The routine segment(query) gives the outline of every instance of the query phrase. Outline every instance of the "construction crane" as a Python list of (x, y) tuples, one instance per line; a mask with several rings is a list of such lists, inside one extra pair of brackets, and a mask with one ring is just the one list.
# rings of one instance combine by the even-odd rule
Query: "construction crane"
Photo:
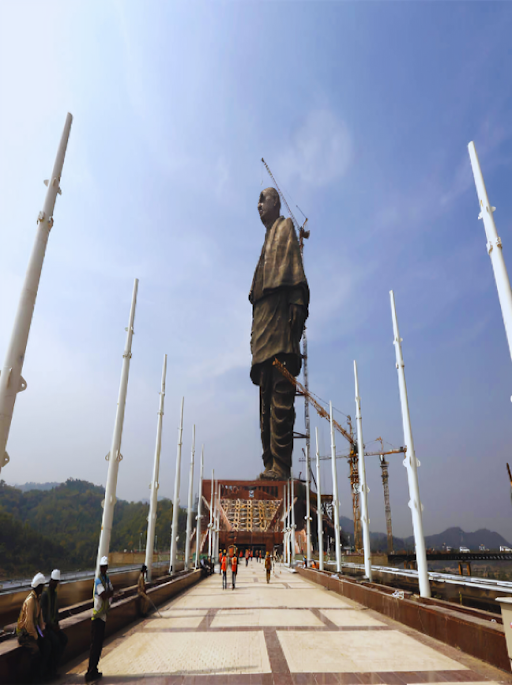
[[(353, 504), (354, 530), (354, 545), (356, 550), (362, 547), (359, 501), (359, 482), (357, 442), (354, 440), (350, 415), (347, 417), (350, 431), (346, 431), (333, 417), (333, 424), (336, 430), (341, 433), (350, 444), (350, 453), (346, 455), (337, 455), (337, 458), (348, 458), (350, 468), (349, 477), (351, 485)], [(389, 493), (389, 477), (388, 468), (389, 464), (384, 457), (390, 454), (406, 453), (406, 447), (401, 447), (389, 450), (384, 450), (382, 437), (376, 440), (381, 443), (381, 450), (376, 452), (365, 452), (365, 456), (379, 456), (381, 464), (385, 506), (388, 552), (393, 550), (391, 513)], [(330, 422), (330, 415), (302, 384), (292, 375), (280, 361), (276, 358), (273, 363), (283, 376), (293, 384), (300, 394), (307, 398), (314, 407), (319, 415)], [(320, 460), (330, 459), (330, 456), (321, 456)]]
[[(314, 407), (319, 415), (329, 421), (332, 419), (329, 414), (322, 406), (311, 394), (286, 368), (277, 358), (274, 358), (273, 364), (287, 380), (293, 384), (299, 392), (299, 394), (304, 396)], [(357, 454), (357, 444), (353, 437), (334, 419), (333, 421), (334, 428), (345, 437), (351, 446), (351, 453), (354, 452)]]

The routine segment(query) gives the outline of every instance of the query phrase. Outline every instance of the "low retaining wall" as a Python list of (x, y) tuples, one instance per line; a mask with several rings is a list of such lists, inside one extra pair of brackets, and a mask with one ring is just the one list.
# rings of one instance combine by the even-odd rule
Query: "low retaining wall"
[[(61, 611), (70, 606), (92, 600), (92, 593), (94, 573), (92, 571), (90, 575), (82, 579), (61, 582), (58, 589), (59, 607)], [(0, 595), (0, 628), (17, 621), (22, 604), (29, 593), (31, 588), (26, 588), (18, 591)], [(116, 591), (129, 587), (137, 583), (141, 569), (118, 571), (114, 568), (109, 570), (109, 576)], [(168, 566), (167, 565), (153, 567), (153, 580), (168, 574)], [(178, 562), (176, 566), (178, 571), (183, 570), (184, 562)]]
[[(91, 609), (61, 620), (60, 625), (68, 637), (68, 644), (64, 656), (66, 661), (73, 659), (87, 650), (90, 646), (91, 630)], [(19, 646), (17, 640), (13, 639), (0, 643), (0, 683), (15, 683), (22, 682), (25, 675), (23, 671), (23, 662), (26, 654), (24, 649)], [(114, 604), (110, 610), (106, 626), (106, 637), (110, 636), (139, 618), (137, 596), (133, 596), (122, 600)], [(201, 577), (201, 571), (197, 570), (149, 589), (147, 593), (156, 606), (165, 602), (199, 581)]]
[(471, 614), (458, 612), (456, 608), (441, 606), (439, 602), (435, 605), (427, 600), (407, 598), (401, 599), (392, 596), (392, 590), (379, 589), (344, 578), (339, 579), (329, 574), (314, 570), (297, 567), (297, 571), (307, 579), (408, 626), (424, 634), (439, 640), (444, 643), (459, 649), (466, 653), (510, 673), (510, 663), (507, 651), (504, 630), (501, 624), (491, 622), (490, 618), (477, 618), (475, 609)]

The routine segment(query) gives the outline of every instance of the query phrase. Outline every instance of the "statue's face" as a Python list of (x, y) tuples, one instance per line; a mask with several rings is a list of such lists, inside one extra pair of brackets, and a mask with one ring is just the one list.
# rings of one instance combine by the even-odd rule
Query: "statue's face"
[(275, 196), (266, 189), (261, 192), (257, 206), (261, 221), (266, 224), (268, 220), (272, 218), (276, 215), (276, 219), (278, 213)]

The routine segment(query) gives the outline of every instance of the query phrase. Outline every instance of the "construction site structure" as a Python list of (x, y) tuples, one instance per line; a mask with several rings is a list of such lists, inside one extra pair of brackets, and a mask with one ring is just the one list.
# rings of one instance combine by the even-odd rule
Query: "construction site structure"
[(389, 493), (389, 475), (388, 468), (389, 464), (386, 460), (384, 455), (383, 454), (379, 455), (380, 459), (381, 473), (384, 494), (385, 512), (386, 520), (387, 540), (388, 554), (393, 553), (393, 541), (392, 528), (391, 511)]
[[(306, 508), (306, 489), (304, 481), (294, 478), (294, 494), (293, 503), (285, 504), (286, 498), (285, 490), (290, 481), (236, 480), (217, 480), (218, 493), (217, 506), (219, 517), (218, 533), (219, 539), (219, 550), (227, 550), (229, 546), (234, 545), (241, 551), (248, 549), (254, 552), (272, 552), (275, 548), (281, 554), (284, 539), (283, 520), (287, 514), (294, 515), (297, 524), (295, 554), (302, 554), (306, 552), (307, 543), (305, 514)], [(332, 516), (332, 495), (322, 494), (322, 499), (325, 541), (334, 537), (334, 528)], [(203, 510), (209, 511), (212, 505), (211, 490), (211, 481), (204, 480), (201, 493)], [(199, 543), (199, 554), (208, 554), (208, 531), (202, 531)], [(312, 503), (311, 508), (315, 516), (318, 514)], [(316, 493), (310, 493), (310, 501), (313, 502), (313, 497)]]

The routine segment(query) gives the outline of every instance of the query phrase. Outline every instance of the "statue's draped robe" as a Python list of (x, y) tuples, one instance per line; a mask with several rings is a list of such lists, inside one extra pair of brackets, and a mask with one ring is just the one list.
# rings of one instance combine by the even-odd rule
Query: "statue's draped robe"
[[(271, 363), (277, 356), (293, 375), (298, 375), (301, 368), (300, 340), (304, 323), (308, 315), (309, 289), (305, 275), (297, 237), (291, 220), (279, 217), (266, 234), (261, 254), (255, 272), (249, 298), (253, 306), (253, 321), (251, 335), (251, 349), (252, 355), (251, 380), (260, 387), (260, 424), (265, 470), (286, 478), (290, 472), (293, 447), (294, 404), (295, 388)], [(292, 330), (291, 319), (291, 305), (296, 305), (294, 311), (300, 322)]]
[(253, 319), (251, 335), (251, 346), (252, 358), (251, 379), (258, 385), (259, 365), (281, 354), (291, 355), (289, 371), (297, 376), (301, 369), (300, 338), (292, 335), (290, 323), (290, 304), (301, 306), (304, 322), (308, 315), (309, 289), (305, 275), (298, 240), (291, 220), (280, 217), (267, 232), (261, 254), (255, 272), (249, 298), (253, 306)]

